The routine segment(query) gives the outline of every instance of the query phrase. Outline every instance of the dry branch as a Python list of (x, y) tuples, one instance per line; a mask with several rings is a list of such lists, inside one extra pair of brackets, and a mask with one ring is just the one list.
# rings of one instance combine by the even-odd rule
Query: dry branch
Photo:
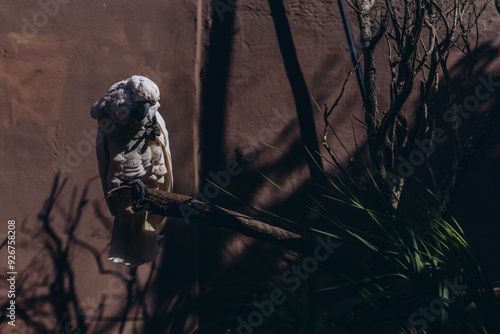
[[(189, 216), (189, 220), (197, 221), (206, 223), (210, 226), (221, 227), (260, 240), (297, 252), (303, 252), (309, 249), (308, 244), (300, 235), (266, 223), (256, 220), (249, 216), (208, 203), (208, 204), (185, 195), (166, 192), (150, 188), (144, 200), (134, 200), (134, 211), (146, 210), (153, 213), (169, 217), (181, 218), (186, 219), (187, 212)], [(120, 191), (131, 191), (131, 186), (122, 186), (112, 190), (110, 194)]]
[[(400, 1), (386, 0), (377, 3), (373, 0), (349, 0), (350, 5), (357, 13), (364, 64), (364, 83), (366, 91), (364, 108), (368, 150), (371, 162), (381, 177), (391, 185), (391, 198), (394, 208), (397, 208), (407, 176), (400, 176), (398, 184), (392, 182), (392, 175), (399, 173), (398, 158), (404, 158), (416, 150), (416, 144), (433, 135), (428, 130), (434, 116), (426, 110), (437, 99), (441, 72), (449, 90), (451, 108), (453, 139), (455, 146), (453, 161), (455, 166), (445, 184), (447, 196), (453, 194), (458, 176), (458, 165), (463, 166), (475, 150), (471, 148), (481, 142), (487, 127), (483, 126), (478, 130), (482, 133), (466, 147), (461, 146), (457, 123), (456, 99), (462, 96), (472, 76), (476, 61), (479, 31), (478, 20), (491, 0), (476, 1), (472, 0), (455, 0), (451, 1), (423, 0)], [(375, 50), (385, 35), (389, 57), (390, 80), (389, 84), (390, 106), (385, 110), (380, 110), (377, 92), (377, 63), (375, 57)], [(459, 88), (455, 88), (456, 83), (448, 70), (448, 59), (454, 48), (463, 53), (469, 61), (466, 76)], [(420, 86), (420, 101), (415, 114), (414, 127), (410, 128), (406, 110), (413, 103), (409, 99), (414, 90), (415, 84)], [(334, 157), (335, 153), (324, 144), (330, 156)], [(324, 118), (327, 125), (329, 113)], [(500, 0), (495, 3), (500, 9)]]
[(452, 165), (451, 171), (447, 175), (440, 191), (438, 194), (439, 204), (439, 214), (444, 216), (452, 199), (454, 187), (463, 176), (471, 160), (487, 139), (500, 119), (500, 98), (497, 98), (475, 130), (474, 134), (467, 141), (460, 151)]

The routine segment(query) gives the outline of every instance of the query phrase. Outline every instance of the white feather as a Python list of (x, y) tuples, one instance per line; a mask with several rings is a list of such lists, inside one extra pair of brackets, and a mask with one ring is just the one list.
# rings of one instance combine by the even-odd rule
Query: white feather
[[(172, 191), (173, 187), (172, 160), (170, 151), (168, 133), (164, 120), (158, 111), (160, 95), (157, 85), (148, 78), (140, 76), (134, 76), (128, 79), (118, 82), (111, 86), (107, 94), (97, 101), (91, 108), (91, 116), (100, 122), (109, 118), (108, 127), (99, 130), (96, 142), (97, 156), (102, 186), (105, 195), (111, 190), (138, 178), (149, 188)], [(118, 198), (109, 198), (107, 202), (111, 213), (115, 216), (110, 255), (109, 259), (117, 263), (137, 265), (154, 259), (160, 250), (156, 243), (158, 234), (162, 229), (166, 218), (156, 215), (147, 215), (147, 212), (131, 213), (132, 199), (126, 196), (122, 196)], [(134, 120), (132, 108), (135, 103), (149, 101), (151, 105), (144, 119), (139, 121)], [(146, 139), (145, 132), (153, 121), (155, 116), (161, 133), (159, 137), (153, 141)]]

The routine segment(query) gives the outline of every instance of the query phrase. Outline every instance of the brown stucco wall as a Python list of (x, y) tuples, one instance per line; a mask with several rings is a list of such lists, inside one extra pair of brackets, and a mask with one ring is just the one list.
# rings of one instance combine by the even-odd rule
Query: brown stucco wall
[[(276, 150), (261, 147), (264, 142), (306, 160), (301, 145), (312, 143), (301, 134), (301, 127), (313, 125), (322, 130), (321, 116), (314, 104), (302, 97), (313, 96), (320, 106), (333, 103), (352, 64), (337, 1), (286, 1), (283, 10), (277, 1), (241, 1), (236, 8), (220, 13), (214, 11), (210, 1), (59, 1), (57, 7), (44, 7), (36, 1), (7, 0), (1, 5), (0, 58), (0, 120), (1, 237), (5, 237), (7, 220), (15, 218), (17, 226), (17, 272), (25, 291), (18, 301), (51, 293), (45, 285), (35, 289), (36, 284), (56, 275), (46, 244), (54, 245), (42, 231), (42, 222), (37, 217), (49, 195), (56, 171), (61, 168), (67, 181), (50, 217), (52, 226), (65, 246), (68, 226), (77, 211), (74, 206), (87, 183), (86, 199), (75, 235), (96, 250), (104, 266), (99, 268), (92, 252), (81, 246), (70, 246), (68, 261), (73, 271), (76, 296), (88, 319), (99, 314), (98, 304), (106, 298), (101, 321), (92, 321), (88, 327), (90, 333), (117, 333), (126, 303), (127, 286), (109, 270), (136, 277), (138, 286), (150, 292), (144, 295), (149, 321), (143, 321), (141, 309), (139, 320), (126, 322), (124, 333), (132, 333), (134, 325), (148, 333), (168, 333), (180, 310), (217, 295), (220, 291), (206, 289), (213, 281), (237, 281), (249, 275), (267, 275), (266, 270), (248, 273), (248, 266), (259, 262), (258, 251), (265, 253), (267, 246), (229, 232), (172, 220), (163, 243), (164, 255), (154, 266), (146, 265), (131, 273), (106, 261), (111, 222), (97, 176), (97, 166), (92, 137), (96, 124), (89, 114), (90, 107), (116, 81), (138, 74), (149, 76), (161, 89), (161, 112), (169, 129), (174, 168), (175, 192), (192, 195), (199, 191), (205, 195), (204, 178), (225, 169), (228, 161), (236, 160), (242, 171), (230, 179), (225, 189), (241, 197), (241, 202), (221, 193), (209, 200), (236, 210), (251, 212), (243, 203), (266, 206), (292, 216), (301, 213), (288, 197), (260, 176), (260, 172), (269, 176), (291, 193), (304, 194), (310, 185), (309, 169), (300, 159), (288, 158)], [(495, 280), (500, 277), (496, 259), (500, 173), (499, 130), (498, 126), (472, 165), (457, 193), (454, 209)], [(332, 118), (332, 124), (351, 152), (355, 150), (352, 134), (352, 112), (362, 118), (362, 106), (358, 87), (353, 78), (347, 87), (342, 101)], [(482, 55), (489, 60), (481, 65), (478, 73), (497, 75), (500, 17), (492, 5), (480, 23), (484, 31), (481, 41)], [(41, 304), (41, 310), (27, 307), (26, 315), (50, 329), (58, 328), (57, 310)], [(181, 317), (173, 332), (191, 332), (199, 321), (210, 319), (211, 313), (191, 311)], [(0, 323), (0, 332), (30, 333), (19, 317), (16, 328)], [(0, 275), (5, 275), (6, 251), (5, 246), (0, 251)], [(354, 121), (358, 142), (363, 143), (363, 129)], [(380, 89), (381, 106), (387, 105), (387, 90)], [(387, 68), (381, 65), (379, 71), (381, 78), (387, 78)], [(356, 23), (351, 9), (351, 25), (356, 33)], [(382, 65), (387, 56), (380, 52), (378, 59)], [(340, 151), (340, 145), (332, 140), (333, 147)], [(0, 300), (5, 300), (3, 284)], [(447, 156), (445, 147), (439, 153)]]

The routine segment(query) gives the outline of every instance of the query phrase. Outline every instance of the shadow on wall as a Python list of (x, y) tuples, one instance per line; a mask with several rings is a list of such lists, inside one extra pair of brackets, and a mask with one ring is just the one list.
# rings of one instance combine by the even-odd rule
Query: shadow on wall
[[(224, 261), (230, 251), (228, 246), (240, 238), (232, 232), (210, 228), (200, 228), (199, 245), (193, 245), (190, 253), (179, 253), (179, 249), (186, 249), (185, 240), (174, 231), (178, 228), (194, 233), (194, 227), (185, 228), (185, 223), (173, 220), (167, 228), (163, 261), (160, 265), (153, 262), (149, 272), (140, 280), (137, 268), (118, 267), (112, 264), (112, 271), (102, 261), (108, 249), (103, 245), (97, 248), (87, 240), (83, 240), (78, 228), (89, 206), (86, 195), (91, 179), (81, 191), (67, 189), (65, 181), (57, 174), (50, 193), (36, 224), (23, 223), (18, 227), (30, 232), (33, 240), (19, 240), (19, 247), (38, 250), (29, 264), (29, 272), (20, 273), (17, 279), (16, 314), (29, 328), (38, 333), (123, 333), (131, 331), (150, 333), (184, 333), (196, 327), (192, 313), (200, 313), (200, 326), (219, 324), (221, 331), (228, 320), (221, 316), (226, 311), (236, 314), (247, 307), (244, 302), (252, 302), (252, 294), (262, 291), (262, 283), (280, 274), (285, 268), (282, 251), (260, 242), (248, 242), (241, 251), (234, 255), (234, 261)], [(237, 210), (248, 210), (246, 204), (254, 201), (257, 193), (267, 182), (261, 174), (284, 181), (312, 160), (294, 158), (303, 156), (303, 144), (313, 151), (319, 149), (309, 94), (297, 57), (283, 1), (269, 1), (282, 58), (294, 97), (301, 135), (287, 148), (289, 155), (285, 155), (256, 169), (240, 155), (234, 154), (241, 171), (231, 181), (226, 190), (240, 197), (238, 201), (221, 192), (214, 202)], [(203, 80), (202, 107), (200, 130), (201, 134), (202, 179), (210, 176), (210, 172), (226, 169), (225, 157), (230, 155), (225, 146), (227, 81), (230, 70), (235, 11), (227, 11), (222, 21), (214, 10)], [(320, 222), (309, 218), (306, 210), (297, 206), (297, 199), (301, 200), (317, 193), (313, 182), (324, 179), (317, 169), (308, 167), (313, 181), (303, 181), (294, 193), (267, 209), (301, 223), (306, 221), (314, 226)], [(75, 283), (79, 278), (73, 261), (76, 254), (81, 252), (94, 260), (100, 276), (111, 283), (93, 297), (79, 291)], [(469, 213), (461, 212), (465, 219), (465, 228), (472, 230), (478, 220), (487, 222), (488, 235), (495, 237), (499, 226), (489, 219), (491, 212), (482, 210)], [(482, 44), (477, 54), (483, 58), (476, 68), (476, 76), (489, 77), (485, 67), (498, 56), (498, 50)], [(466, 207), (470, 198), (465, 194), (478, 186), (477, 165), (467, 175), (466, 188), (461, 190), (453, 207)], [(447, 167), (451, 141), (436, 149), (431, 161), (432, 165)], [(111, 222), (96, 203), (92, 208), (98, 218), (99, 228), (109, 233)], [(498, 184), (496, 180), (487, 184), (481, 183), (479, 187), (490, 188), (480, 193), (479, 202), (491, 202), (489, 195)], [(463, 119), (463, 133), (468, 135), (476, 122), (474, 112)], [(276, 139), (277, 144), (286, 140), (295, 124), (291, 121), (281, 131)], [(464, 59), (454, 67), (452, 73), (459, 82), (464, 77), (463, 70), (466, 66)], [(59, 205), (62, 193), (72, 192), (70, 207)], [(2, 304), (1, 325), (6, 326), (8, 303)], [(352, 218), (347, 211), (337, 212), (337, 207), (328, 207), (342, 219)], [(438, 118), (448, 106), (438, 104), (432, 108)], [(314, 308), (325, 301), (311, 300), (307, 307)], [(121, 304), (112, 301), (118, 296), (125, 298)], [(54, 227), (56, 223), (64, 228), (62, 232)], [(445, 120), (437, 125), (450, 127)], [(415, 175), (425, 178), (425, 170)], [(474, 87), (464, 97), (474, 94)], [(254, 153), (258, 156), (261, 151), (259, 147)], [(6, 247), (6, 239), (0, 247)]]
[[(62, 179), (58, 173), (54, 179), (50, 195), (45, 201), (36, 223), (23, 222), (19, 227), (30, 240), (18, 235), (16, 247), (25, 251), (32, 250), (36, 252), (24, 271), (20, 272), (16, 278), (16, 291), (15, 302), (17, 327), (24, 328), (22, 333), (62, 333), (66, 334), (103, 333), (122, 333), (125, 325), (130, 318), (147, 317), (148, 313), (145, 302), (145, 297), (150, 288), (150, 283), (155, 267), (154, 262), (150, 274), (145, 283), (137, 284), (136, 275), (137, 268), (113, 266), (113, 269), (106, 269), (102, 259), (107, 248), (104, 244), (101, 251), (83, 239), (79, 227), (88, 210), (87, 192), (91, 183), (95, 178), (88, 181), (81, 192), (75, 188), (71, 191), (66, 188), (67, 179)], [(106, 286), (99, 290), (92, 290), (95, 295), (89, 294), (75, 283), (89, 278), (87, 275), (78, 276), (77, 272), (93, 270), (94, 266), (76, 267), (75, 260), (80, 253), (89, 258), (93, 258), (99, 273), (90, 278), (96, 282), (109, 282)], [(97, 235), (101, 228), (109, 233), (111, 226), (110, 222), (99, 210), (100, 205), (94, 205), (95, 212), (101, 226), (95, 226)], [(2, 307), (1, 321), (3, 330), (7, 328), (9, 300)], [(126, 296), (126, 301), (112, 310), (108, 303), (118, 296)], [(68, 192), (72, 192), (69, 206), (60, 204)], [(7, 246), (7, 239), (1, 244), (0, 249)]]
[[(238, 201), (220, 191), (215, 203), (236, 209), (248, 210), (246, 204), (251, 202), (265, 182), (260, 173), (268, 175), (275, 173), (285, 177), (305, 166), (309, 166), (309, 172), (315, 182), (320, 182), (323, 178), (322, 172), (315, 167), (315, 163), (322, 165), (320, 158), (316, 162), (306, 154), (303, 145), (309, 147), (313, 151), (319, 151), (310, 96), (298, 59), (284, 4), (280, 1), (269, 1), (269, 5), (283, 64), (283, 69), (287, 76), (294, 99), (301, 136), (289, 147), (291, 155), (299, 156), (301, 161), (284, 157), (261, 168), (257, 171), (241, 152), (237, 153), (235, 159), (239, 172), (228, 183), (226, 190), (238, 196)], [(213, 303), (229, 309), (245, 300), (256, 289), (252, 287), (276, 274), (275, 269), (282, 256), (281, 252), (263, 243), (245, 244), (245, 249), (231, 253), (241, 237), (231, 232), (212, 228), (202, 228), (199, 235), (200, 291), (200, 303), (207, 305)], [(206, 62), (202, 77), (202, 99), (200, 128), (201, 138), (201, 179), (213, 179), (212, 171), (225, 171), (227, 163), (224, 158), (229, 156), (225, 144), (227, 102), (227, 84), (231, 63), (231, 49), (233, 44), (235, 16), (237, 7), (230, 11), (226, 11), (222, 20), (215, 9), (212, 14), (212, 25), (209, 36), (209, 42), (206, 52)], [(208, 307), (200, 312), (200, 326), (221, 322), (220, 308)], [(278, 134), (278, 142), (285, 138), (294, 125), (286, 124), (285, 129)], [(285, 203), (280, 209), (288, 211), (290, 203)], [(252, 152), (256, 156), (261, 151), (259, 147)], [(149, 330), (157, 330), (156, 324), (152, 324)], [(232, 302), (220, 304), (221, 298)], [(202, 183), (199, 190), (201, 192), (206, 183)], [(224, 324), (219, 328), (224, 331)], [(157, 321), (163, 321), (160, 316)]]
[[(202, 258), (206, 269), (201, 278), (207, 282), (202, 300), (205, 305), (214, 305), (202, 310), (200, 324), (214, 331), (217, 321), (221, 323), (219, 330), (224, 330), (222, 323), (228, 320), (220, 316), (231, 310), (234, 316), (245, 313), (236, 311), (252, 303), (252, 294), (260, 292), (259, 277), (270, 280), (284, 270), (282, 253), (260, 242), (245, 243), (245, 251), (235, 254), (235, 261), (230, 265), (225, 264), (223, 260), (229, 246), (237, 237), (231, 232), (207, 228), (202, 230), (203, 237), (210, 241), (211, 247), (205, 247)], [(464, 177), (464, 185), (457, 184), (457, 194), (452, 204), (452, 213), (464, 227), (468, 235), (473, 235), (472, 243), (477, 249), (486, 238), (490, 246), (480, 249), (478, 254), (485, 264), (493, 281), (500, 277), (491, 248), (496, 246), (497, 242), (493, 239), (498, 233), (498, 225), (490, 218), (498, 216), (492, 211), (498, 201), (491, 197), (492, 189), (497, 188), (498, 182), (475, 182), (471, 183), (470, 179), (477, 179), (481, 172), (471, 164), (471, 168)], [(237, 201), (221, 192), (213, 202), (238, 210), (248, 210), (245, 204), (252, 202), (260, 189), (267, 183), (262, 174), (268, 176), (273, 180), (285, 180), (293, 176), (295, 171), (305, 165), (306, 161), (296, 158), (303, 148), (304, 138), (297, 138), (294, 142), (280, 158), (261, 166), (258, 171), (250, 163), (245, 163), (245, 157), (235, 152), (235, 159), (242, 170), (240, 176), (234, 177), (226, 190), (238, 196)], [(493, 96), (499, 93), (500, 82), (488, 72), (488, 67), (498, 54), (498, 50), (485, 43), (478, 48), (478, 61), (468, 87), (463, 96), (458, 97), (457, 103), (462, 104), (475, 96), (478, 85), (485, 80), (495, 82), (485, 89), (492, 90), (487, 99), (480, 100), (477, 106), (468, 106), (470, 111), (462, 120), (460, 131), (463, 143), (473, 132), (485, 110), (489, 106)], [(438, 146), (430, 158), (430, 164), (439, 171), (435, 176), (438, 183), (442, 181), (442, 173), (446, 174), (453, 154), (451, 135), (451, 125), (447, 111), (450, 107), (447, 103), (447, 86), (442, 80), (439, 89), (439, 98), (436, 104), (429, 106), (429, 111), (434, 114), (437, 126), (442, 127), (450, 139)], [(297, 200), (307, 201), (308, 196), (321, 194), (312, 181), (304, 181), (295, 192), (273, 206), (264, 208), (269, 211), (286, 217), (299, 224), (309, 219), (306, 208), (301, 210)], [(454, 82), (463, 83), (467, 75), (468, 59), (461, 58), (450, 70)], [(343, 221), (361, 224), (357, 216), (339, 206), (328, 207), (328, 211)], [(428, 174), (427, 165), (417, 165), (413, 176), (424, 181), (424, 185), (432, 189), (432, 181)], [(493, 146), (485, 147), (475, 156), (475, 160), (488, 161), (483, 155), (486, 150), (498, 150), (498, 143)], [(479, 197), (473, 200), (483, 205), (472, 210), (469, 204), (478, 187), (481, 189)], [(317, 300), (310, 305), (311, 309), (316, 309), (318, 305), (331, 306), (331, 300)], [(290, 127), (289, 123), (280, 134), (277, 141), (286, 138)], [(313, 217), (308, 223), (316, 227), (321, 226), (320, 220)], [(353, 158), (359, 162), (364, 153), (356, 152)], [(483, 222), (481, 229), (477, 229), (478, 220)], [(364, 151), (364, 143), (360, 143), (360, 150)], [(490, 136), (498, 137), (498, 130)], [(475, 234), (469, 234), (472, 229), (476, 230)], [(353, 115), (347, 114), (343, 118), (349, 118)], [(489, 231), (485, 237), (484, 229)], [(220, 166), (221, 162), (212, 161)], [(413, 185), (407, 188), (414, 190)], [(256, 150), (255, 154), (259, 154), (260, 150)]]
[[(498, 123), (490, 134), (481, 145), (476, 153), (457, 181), (457, 185), (450, 208), (450, 212), (462, 226), (478, 256), (485, 266), (492, 281), (497, 281), (500, 277), (500, 270), (496, 253), (498, 242), (495, 237), (499, 233), (498, 216), (497, 210), (500, 198), (499, 186), (500, 180), (498, 151), (500, 147), (500, 128)], [(455, 106), (458, 112), (457, 119), (457, 127), (460, 134), (460, 143), (462, 147), (473, 134), (496, 98), (500, 97), (500, 71), (498, 67), (498, 58), (500, 51), (493, 42), (478, 45), (476, 57), (477, 62), (469, 79), (467, 71), (471, 59), (463, 56), (449, 69), (457, 88), (468, 79), (468, 84), (463, 93), (456, 97)], [(443, 143), (437, 145), (430, 158), (430, 164), (438, 171), (434, 176), (438, 185), (451, 167), (450, 158), (455, 150), (452, 133), (452, 125), (451, 104), (447, 103), (449, 96), (448, 88), (443, 79), (438, 93), (440, 97), (435, 105), (429, 107), (429, 112), (433, 114), (436, 120), (436, 128), (443, 128), (448, 139)], [(432, 177), (424, 166), (415, 174), (433, 189)]]

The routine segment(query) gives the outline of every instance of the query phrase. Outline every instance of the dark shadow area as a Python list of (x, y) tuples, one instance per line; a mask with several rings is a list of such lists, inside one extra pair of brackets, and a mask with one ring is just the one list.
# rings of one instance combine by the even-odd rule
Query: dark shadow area
[(227, 85), (231, 62), (231, 51), (234, 33), (235, 9), (226, 12), (222, 20), (220, 19), (216, 10), (213, 10), (212, 17), (212, 25), (210, 28), (208, 44), (206, 48), (205, 64), (202, 68), (201, 79), (202, 88), (201, 97), (200, 124), (200, 139), (201, 175), (202, 179), (207, 176), (210, 171), (219, 170), (224, 167), (222, 163), (225, 159), (225, 141), (227, 102)]
[[(63, 179), (57, 174), (54, 180), (50, 195), (45, 201), (36, 223), (25, 221), (18, 227), (25, 233), (23, 237), (18, 237), (16, 247), (24, 252), (31, 251), (36, 252), (24, 270), (16, 278), (16, 321), (21, 322), (36, 333), (129, 333), (131, 327), (140, 332), (144, 322), (148, 322), (152, 315), (147, 303), (152, 277), (156, 273), (154, 262), (146, 280), (137, 280), (137, 268), (105, 264), (107, 245), (101, 245), (100, 249), (93, 246), (91, 241), (82, 234), (81, 223), (89, 208), (87, 194), (90, 185), (96, 178), (89, 180), (82, 190), (75, 189), (67, 190), (67, 178)], [(75, 261), (81, 254), (91, 260), (84, 263), (94, 262), (99, 274), (92, 277), (98, 285), (102, 285), (99, 276), (109, 283), (93, 295), (85, 292), (81, 286), (76, 285), (86, 280), (88, 275), (81, 272), (96, 269), (89, 265), (86, 269), (78, 266)], [(101, 213), (99, 205), (95, 205), (94, 209), (100, 225), (96, 233), (101, 229), (109, 231), (111, 227), (110, 221)], [(3, 309), (0, 323), (6, 320), (6, 304)], [(115, 301), (120, 297), (125, 298), (121, 304)], [(69, 197), (69, 204), (65, 203)], [(1, 247), (6, 247), (4, 242)]]
[[(82, 217), (82, 210), (87, 202), (86, 195), (88, 188), (88, 183), (79, 197), (75, 189), (72, 193), (72, 205), (68, 208), (57, 207), (57, 201), (65, 185), (67, 180), (61, 180), (59, 175), (56, 175), (49, 198), (45, 200), (42, 211), (38, 215), (38, 223), (31, 230), (32, 225), (24, 221), (22, 225), (17, 227), (18, 231), (22, 229), (29, 233), (34, 240), (22, 241), (18, 237), (16, 249), (29, 248), (30, 243), (42, 243), (44, 246), (39, 254), (33, 258), (28, 266), (29, 270), (20, 272), (17, 278), (16, 312), (19, 319), (38, 333), (50, 333), (54, 331), (63, 332), (67, 328), (71, 329), (80, 328), (82, 333), (86, 333), (88, 328), (85, 318), (81, 313), (80, 302), (76, 296), (75, 277), (74, 269), (71, 265), (70, 254), (74, 247), (75, 231)], [(67, 239), (61, 237), (52, 224), (53, 220), (52, 211), (59, 211), (65, 218), (68, 223), (64, 232)], [(2, 323), (5, 319), (6, 314), (2, 313)], [(35, 276), (29, 273), (36, 272)]]
[[(319, 148), (318, 144), (314, 119), (314, 115), (311, 103), (309, 91), (301, 69), (286, 12), (283, 1), (279, 0), (270, 0), (269, 4), (279, 46), (283, 63), (290, 85), (294, 98), (296, 108), (302, 143), (312, 152), (319, 152)], [(324, 179), (323, 175), (315, 167), (309, 167), (311, 178), (314, 182), (321, 183)], [(316, 164), (322, 167), (323, 163), (320, 159), (314, 158), (304, 154), (305, 160), (312, 166)]]
[(182, 220), (170, 218), (164, 230), (165, 234), (162, 242), (163, 254), (154, 270), (156, 275), (151, 283), (150, 295), (148, 297), (154, 301), (151, 308), (151, 316), (145, 323), (143, 329), (145, 333), (181, 333), (193, 331), (198, 322), (198, 313), (192, 310), (199, 302), (198, 289), (199, 271), (198, 256), (199, 246), (197, 242), (198, 227), (196, 223), (187, 224)]
[[(497, 171), (499, 158), (498, 154), (500, 131), (498, 123), (486, 140), (481, 146), (458, 179), (456, 188), (450, 207), (450, 214), (454, 216), (464, 229), (465, 234), (485, 266), (493, 282), (500, 280), (500, 267), (495, 253), (500, 249), (495, 236), (500, 233), (499, 219), (496, 210), (500, 202), (498, 187), (500, 180)], [(500, 51), (489, 43), (484, 43), (477, 47), (477, 61), (468, 84), (462, 95), (457, 97), (456, 102), (458, 106), (458, 128), (460, 135), (460, 143), (462, 147), (473, 134), (496, 98), (500, 97), (500, 78), (497, 70), (491, 74), (491, 65), (498, 56)], [(436, 127), (444, 130), (448, 139), (443, 143), (436, 146), (436, 150), (430, 157), (430, 165), (437, 171), (434, 177), (439, 187), (451, 166), (450, 159), (455, 151), (449, 113), (450, 108), (448, 88), (444, 79), (440, 84), (437, 103), (428, 108), (436, 120)], [(467, 70), (470, 65), (471, 59), (463, 57), (450, 67), (450, 72), (457, 87), (467, 80)], [(424, 165), (416, 174), (429, 188), (433, 190), (433, 180), (427, 169)], [(479, 102), (476, 106), (475, 101)]]
[[(265, 287), (254, 283), (259, 281), (258, 274), (280, 285), (279, 275), (288, 268), (284, 263), (286, 256), (281, 251), (257, 241), (245, 245), (245, 251), (237, 254), (237, 262), (229, 266), (221, 264), (225, 246), (236, 234), (218, 229), (213, 242), (221, 247), (213, 258), (211, 275), (206, 277), (210, 290), (205, 301), (214, 301), (209, 310), (204, 310), (206, 321), (201, 323), (200, 333), (210, 333), (214, 330), (223, 330), (228, 323), (240, 316), (246, 316), (255, 309), (252, 303), (266, 298)], [(497, 156), (490, 160), (482, 155), (498, 146), (491, 139), (500, 137), (497, 126), (484, 147), (476, 155), (461, 183), (457, 185), (457, 192), (452, 204), (451, 213), (458, 219), (478, 253), (493, 281), (500, 277), (494, 263), (495, 251), (490, 247), (481, 249), (477, 247), (487, 238), (490, 246), (494, 245), (497, 217), (492, 209), (498, 205), (497, 179), (488, 184), (478, 171), (478, 161), (498, 161)], [(243, 170), (241, 174), (233, 178), (227, 190), (239, 199), (235, 199), (221, 193), (212, 202), (243, 212), (258, 215), (245, 204), (252, 202), (263, 186), (270, 183), (261, 176), (265, 175), (278, 184), (285, 181), (307, 162), (299, 153), (302, 147), (301, 139), (284, 148), (280, 145), (287, 136), (292, 125), (288, 125), (271, 144), (287, 151), (272, 162), (256, 167), (254, 159), (258, 159), (263, 150), (259, 147), (248, 155), (244, 155), (237, 151), (234, 155), (236, 160)], [(340, 234), (343, 232), (329, 225), (320, 219), (309, 216), (310, 210), (305, 206), (301, 207), (310, 196), (320, 195), (325, 192), (309, 181), (305, 181), (290, 195), (265, 209), (299, 223), (306, 220), (312, 226)], [(462, 99), (474, 93), (479, 75), (488, 78), (486, 67), (499, 52), (485, 44), (478, 49), (478, 62), (472, 79)], [(439, 182), (448, 169), (452, 151), (451, 142), (438, 146), (430, 158), (430, 165), (437, 168), (438, 172), (435, 176)], [(366, 217), (346, 208), (342, 204), (327, 206), (327, 212), (338, 219), (369, 230), (365, 223)], [(367, 272), (382, 272), (386, 269), (362, 252), (348, 248), (343, 251), (361, 264), (360, 273), (349, 272), (362, 278)], [(441, 81), (437, 103), (430, 107), (438, 126), (443, 128), (450, 135), (450, 123), (441, 122), (443, 113), (449, 107), (446, 102), (448, 98), (446, 85)], [(421, 165), (412, 176), (417, 181), (409, 181), (408, 192), (416, 191), (424, 194), (426, 187), (432, 190), (432, 183), (426, 165)], [(464, 121), (460, 129), (463, 143), (470, 136), (493, 99), (483, 103), (478, 110)], [(310, 311), (331, 308), (333, 302), (326, 293), (310, 304), (305, 301), (304, 307)], [(468, 59), (462, 59), (452, 67), (453, 80), (460, 83), (464, 81)], [(353, 155), (353, 160), (359, 162), (366, 158), (365, 144), (357, 142), (361, 151)], [(318, 284), (323, 287), (333, 282), (324, 272), (318, 272)], [(483, 204), (491, 204), (480, 207), (471, 208), (471, 195), (481, 193), (474, 201)], [(352, 115), (341, 116), (333, 114), (333, 118), (350, 123)], [(488, 175), (493, 174), (494, 166), (488, 165)], [(475, 184), (469, 180), (478, 178), (484, 180)], [(231, 317), (223, 317), (229, 310), (233, 311)], [(411, 289), (406, 286), (398, 286), (399, 290)], [(359, 182), (366, 176), (359, 172)], [(478, 221), (485, 223), (478, 229)], [(281, 224), (278, 220), (270, 223)]]
[[(155, 292), (154, 316), (144, 329), (148, 333), (184, 333), (193, 331), (200, 322), (208, 321), (205, 314), (197, 311), (198, 305), (204, 301), (207, 288), (206, 278), (213, 269), (214, 258), (217, 258), (216, 252), (228, 239), (218, 240), (216, 231), (201, 231), (198, 224), (172, 218), (166, 226), (162, 261), (158, 268), (158, 274), (152, 286)], [(201, 190), (210, 172), (224, 170), (226, 153), (225, 144), (227, 101), (227, 84), (231, 62), (231, 51), (234, 33), (235, 7), (224, 11), (222, 17), (216, 8), (217, 4), (213, 3), (212, 17), (208, 35), (208, 42), (204, 51), (205, 56), (201, 75), (201, 104), (199, 129), (200, 139), (200, 165)]]
[[(200, 186), (199, 193), (203, 193), (203, 190), (210, 173), (215, 173), (225, 169), (226, 151), (225, 135), (226, 131), (227, 95), (227, 88), (231, 62), (233, 38), (234, 34), (235, 17), (237, 6), (231, 6), (229, 10), (227, 4), (223, 4), (226, 8), (222, 16), (217, 8), (217, 3), (213, 3), (211, 22), (205, 54), (204, 64), (202, 64), (201, 83), (201, 101), (199, 130), (200, 134)], [(197, 279), (198, 289), (198, 297), (201, 305), (209, 304), (212, 300), (209, 291), (212, 284), (210, 278), (217, 267), (219, 260), (218, 250), (229, 240), (224, 234), (214, 230), (197, 227), (198, 236), (195, 240), (199, 258), (185, 258), (186, 264), (198, 267)], [(185, 322), (181, 319), (177, 319), (178, 321), (169, 333), (186, 333)], [(212, 321), (214, 316), (209, 312), (199, 312), (199, 324)], [(197, 309), (196, 305), (191, 304), (191, 308)], [(152, 326), (151, 329), (156, 330), (160, 329)], [(185, 317), (181, 313), (178, 317)], [(179, 222), (180, 225), (187, 222)], [(176, 252), (175, 248), (170, 251)]]

